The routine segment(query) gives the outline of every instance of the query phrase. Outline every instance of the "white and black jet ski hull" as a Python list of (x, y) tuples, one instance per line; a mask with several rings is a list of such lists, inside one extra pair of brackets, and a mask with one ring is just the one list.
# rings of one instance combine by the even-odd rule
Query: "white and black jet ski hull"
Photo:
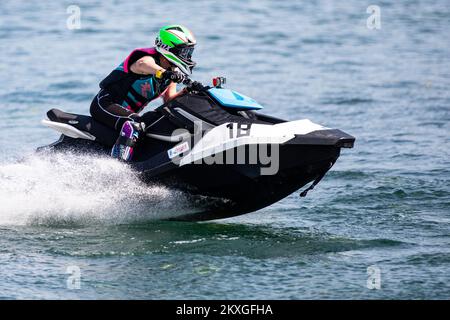
[[(305, 120), (289, 122), (253, 113), (231, 114), (222, 110), (211, 112), (215, 104), (207, 99), (195, 101), (199, 97), (183, 97), (171, 103), (143, 116), (147, 125), (154, 123), (148, 137), (142, 140), (130, 165), (137, 171), (143, 181), (147, 183), (160, 183), (193, 195), (207, 196), (213, 199), (226, 199), (227, 201), (204, 203), (202, 211), (181, 216), (176, 220), (191, 220), (198, 221), (232, 217), (261, 209), (275, 203), (312, 182), (318, 182), (334, 164), (339, 157), (341, 148), (352, 148), (355, 138), (339, 130), (326, 128)], [(69, 114), (56, 110), (51, 110), (45, 124), (63, 133), (60, 139), (48, 147), (56, 151), (69, 150), (79, 152), (108, 154), (118, 134), (86, 116)], [(202, 122), (203, 127), (200, 138), (195, 134), (196, 128), (193, 122)], [(173, 129), (184, 128), (187, 134), (171, 135)], [(249, 161), (255, 153), (267, 156)]]

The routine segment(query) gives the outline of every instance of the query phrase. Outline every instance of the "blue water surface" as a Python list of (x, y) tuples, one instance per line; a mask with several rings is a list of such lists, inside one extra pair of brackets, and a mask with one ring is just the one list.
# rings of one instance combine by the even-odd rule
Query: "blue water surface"
[[(381, 17), (379, 29), (367, 28), (368, 8), (374, 1), (180, 1), (119, 1), (77, 0), (81, 13), (81, 29), (69, 30), (67, 9), (74, 1), (0, 1), (0, 132), (0, 299), (377, 299), (449, 299), (450, 293), (450, 4), (449, 0), (378, 1)], [(32, 154), (35, 148), (55, 141), (59, 135), (39, 124), (48, 109), (58, 107), (70, 112), (87, 113), (90, 102), (98, 90), (98, 83), (135, 48), (152, 46), (158, 28), (169, 23), (185, 23), (197, 36), (195, 79), (208, 83), (213, 76), (227, 76), (227, 86), (255, 99), (265, 107), (264, 113), (291, 120), (307, 118), (328, 127), (339, 128), (357, 137), (355, 149), (343, 150), (341, 158), (316, 189), (300, 200), (297, 193), (266, 209), (237, 218), (204, 223), (160, 222), (168, 213), (190, 211), (189, 200), (161, 186), (144, 186), (123, 166), (110, 159), (81, 158), (76, 156), (40, 158)], [(371, 277), (379, 272), (381, 285), (378, 290)], [(79, 290), (73, 278), (80, 271)]]

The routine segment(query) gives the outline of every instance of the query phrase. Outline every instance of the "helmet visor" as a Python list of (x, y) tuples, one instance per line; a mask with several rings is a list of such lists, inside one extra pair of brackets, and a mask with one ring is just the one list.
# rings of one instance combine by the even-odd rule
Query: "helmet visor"
[(194, 50), (194, 46), (184, 46), (182, 47), (176, 47), (171, 50), (175, 55), (182, 59), (186, 61), (190, 61), (192, 59), (192, 55)]

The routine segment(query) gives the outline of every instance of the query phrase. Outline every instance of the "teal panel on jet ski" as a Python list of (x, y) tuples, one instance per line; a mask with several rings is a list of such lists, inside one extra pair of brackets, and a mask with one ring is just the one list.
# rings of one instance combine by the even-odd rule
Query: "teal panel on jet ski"
[(221, 104), (226, 107), (241, 110), (259, 110), (264, 108), (260, 104), (253, 99), (237, 92), (232, 90), (219, 88), (212, 88), (207, 91), (211, 94), (212, 98), (213, 97)]

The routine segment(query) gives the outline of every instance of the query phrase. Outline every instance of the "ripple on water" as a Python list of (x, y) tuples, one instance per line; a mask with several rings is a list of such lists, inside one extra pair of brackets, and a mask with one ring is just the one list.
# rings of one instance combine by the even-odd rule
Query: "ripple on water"
[[(360, 240), (330, 235), (325, 233), (313, 232), (306, 230), (300, 232), (296, 229), (276, 229), (266, 226), (248, 226), (244, 225), (203, 223), (199, 224), (166, 222), (157, 222), (146, 225), (100, 226), (93, 228), (71, 228), (59, 231), (58, 236), (44, 237), (41, 241), (40, 248), (44, 247), (48, 254), (72, 257), (87, 257), (139, 256), (158, 255), (183, 255), (200, 254), (217, 257), (234, 256), (255, 259), (274, 259), (306, 256), (365, 249), (401, 246), (403, 242), (386, 239), (378, 239)], [(48, 232), (53, 233), (53, 230), (44, 228)]]

